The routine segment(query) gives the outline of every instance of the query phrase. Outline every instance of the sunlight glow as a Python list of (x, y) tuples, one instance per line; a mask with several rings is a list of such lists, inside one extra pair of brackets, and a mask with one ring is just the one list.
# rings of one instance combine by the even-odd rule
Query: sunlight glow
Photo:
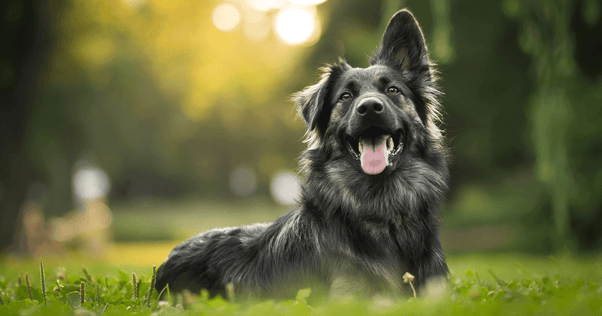
[(300, 8), (287, 8), (278, 13), (275, 20), (275, 29), (280, 38), (287, 43), (292, 45), (301, 44), (309, 41), (317, 28), (317, 21), (314, 14), (307, 10)]
[(243, 30), (246, 36), (251, 39), (258, 41), (265, 39), (269, 34), (270, 28), (270, 24), (268, 19), (265, 13), (257, 11), (253, 12), (248, 12), (245, 17), (245, 20), (243, 26)]
[(317, 5), (322, 3), (326, 1), (327, 0), (289, 0), (290, 2), (291, 3), (297, 5)]
[(234, 29), (240, 23), (241, 19), (241, 15), (238, 9), (233, 5), (224, 3), (219, 5), (213, 10), (212, 17), (213, 23), (218, 30), (225, 31), (230, 31)]
[(276, 0), (247, 0), (247, 3), (254, 9), (258, 11), (264, 12), (268, 11), (272, 9), (278, 5), (278, 1)]
[(125, 3), (129, 6), (135, 8), (139, 7), (145, 3), (147, 1), (143, 0), (124, 0)]

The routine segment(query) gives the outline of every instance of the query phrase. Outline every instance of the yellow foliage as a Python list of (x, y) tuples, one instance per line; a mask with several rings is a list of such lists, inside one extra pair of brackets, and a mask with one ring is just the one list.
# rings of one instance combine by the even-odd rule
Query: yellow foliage
[[(92, 80), (102, 86), (104, 70), (119, 56), (134, 57), (149, 65), (154, 81), (165, 95), (179, 101), (181, 110), (191, 121), (201, 121), (218, 104), (217, 111), (228, 127), (235, 128), (244, 117), (242, 109), (271, 108), (278, 112), (286, 95), (277, 95), (282, 91), (280, 83), (285, 82), (296, 64), (308, 50), (279, 42), (273, 30), (263, 39), (247, 38), (243, 25), (256, 23), (257, 13), (241, 3), (233, 2), (241, 10), (242, 26), (228, 32), (219, 31), (212, 23), (212, 11), (221, 1), (200, 2), (163, 0), (129, 0), (92, 1), (74, 0), (72, 4), (56, 22), (60, 22), (56, 35), (59, 39), (53, 62), (58, 67), (72, 67), (70, 60), (87, 72)], [(52, 70), (59, 78), (66, 74), (64, 68)], [(264, 15), (264, 26), (269, 27), (269, 15)]]

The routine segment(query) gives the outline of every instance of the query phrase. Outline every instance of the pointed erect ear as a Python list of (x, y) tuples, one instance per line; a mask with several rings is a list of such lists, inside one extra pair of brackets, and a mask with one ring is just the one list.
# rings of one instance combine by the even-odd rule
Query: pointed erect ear
[(383, 63), (392, 66), (396, 66), (403, 70), (408, 70), (423, 66), (429, 67), (428, 53), (423, 35), (419, 26), (413, 15), (405, 9), (398, 12), (392, 17), (387, 26), (380, 45), (376, 54), (371, 60), (371, 64)]

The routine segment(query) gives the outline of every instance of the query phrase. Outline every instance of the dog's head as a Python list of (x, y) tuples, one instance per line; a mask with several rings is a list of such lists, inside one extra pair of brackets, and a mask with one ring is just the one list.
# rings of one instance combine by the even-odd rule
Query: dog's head
[(366, 68), (353, 68), (342, 60), (338, 64), (325, 67), (321, 81), (294, 95), (299, 113), (308, 127), (307, 139), (310, 149), (323, 148), (336, 159), (346, 159), (362, 170), (365, 174), (372, 175), (391, 172), (402, 159), (409, 146), (418, 146), (425, 142), (438, 142), (442, 135), (436, 124), (438, 117), (438, 105), (437, 98), (440, 93), (436, 88), (434, 72), (430, 63), (423, 35), (417, 22), (409, 11), (401, 10), (394, 15), (387, 26), (377, 52), (370, 60), (370, 66)]

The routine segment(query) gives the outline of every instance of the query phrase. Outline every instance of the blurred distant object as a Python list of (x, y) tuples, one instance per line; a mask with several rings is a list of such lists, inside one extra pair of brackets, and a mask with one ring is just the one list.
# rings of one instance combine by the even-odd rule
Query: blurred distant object
[[(591, 91), (580, 91), (573, 86), (577, 79), (578, 61), (575, 57), (575, 52), (582, 44), (573, 40), (572, 29), (577, 24), (577, 20), (585, 20), (589, 27), (602, 26), (599, 17), (600, 1), (579, 2), (586, 8), (583, 12), (569, 2), (541, 1), (518, 5), (516, 0), (505, 0), (506, 14), (523, 17), (519, 43), (522, 50), (532, 58), (533, 77), (535, 85), (530, 98), (529, 111), (532, 144), (535, 157), (534, 174), (545, 190), (547, 207), (541, 212), (539, 216), (550, 216), (553, 224), (555, 233), (552, 237), (554, 249), (573, 248), (575, 244), (575, 237), (582, 239), (578, 242), (582, 245), (593, 242), (601, 244), (602, 230), (599, 229), (599, 223), (602, 218), (602, 202), (600, 195), (602, 188), (599, 183), (602, 170), (599, 164), (591, 169), (576, 162), (577, 156), (584, 155), (598, 156), (602, 153), (600, 145), (593, 146), (590, 152), (579, 152), (571, 142), (578, 140), (588, 127), (579, 127), (575, 124), (581, 121), (586, 125), (591, 122), (592, 112), (581, 112), (585, 115), (580, 118), (574, 116), (581, 111), (578, 96), (589, 93), (600, 102), (602, 90), (598, 81), (598, 87)], [(597, 57), (590, 61), (586, 61), (586, 67), (595, 66)], [(597, 174), (593, 184), (585, 178), (591, 178), (590, 174)], [(575, 9), (573, 16), (562, 14)], [(592, 15), (586, 11), (592, 9), (599, 11)]]
[(18, 249), (18, 253), (38, 257), (46, 253), (54, 253), (61, 252), (62, 248), (61, 244), (52, 239), (50, 230), (46, 222), (44, 214), (41, 207), (44, 203), (47, 192), (46, 186), (40, 183), (35, 183), (29, 186), (27, 193), (27, 200), (23, 207), (21, 218), (22, 218), (21, 229), (19, 236)]
[(101, 169), (90, 162), (85, 160), (76, 163), (76, 169), (73, 176), (73, 186), (74, 194), (77, 200), (78, 209), (67, 214), (64, 217), (53, 220), (51, 225), (53, 239), (62, 243), (75, 243), (77, 248), (81, 248), (86, 252), (94, 256), (101, 256), (105, 254), (110, 237), (110, 227), (112, 220), (112, 214), (106, 203), (106, 196), (109, 191), (110, 185), (109, 179), (106, 173)]
[(57, 253), (62, 251), (61, 244), (52, 239), (50, 231), (46, 224), (43, 212), (41, 210), (39, 205), (33, 201), (28, 201), (23, 208), (23, 217), (22, 230), (19, 253), (25, 253), (32, 256), (37, 257), (47, 253)]
[(301, 196), (301, 182), (299, 178), (292, 172), (287, 170), (283, 170), (276, 173), (272, 178), (270, 185), (270, 191), (275, 201), (281, 204), (286, 205), (293, 205), (297, 203)]
[(26, 0), (22, 1), (0, 1), (0, 12), (3, 16), (0, 20), (0, 212), (0, 253), (11, 245), (18, 245), (17, 231), (23, 219), (19, 217), (26, 201), (27, 189), (38, 177), (36, 167), (31, 164), (31, 152), (29, 148), (29, 135), (31, 135), (31, 119), (40, 97), (40, 87), (45, 86), (44, 78), (53, 37), (51, 31), (49, 3), (47, 1)]
[(112, 214), (103, 198), (98, 198), (87, 202), (82, 210), (77, 210), (67, 213), (64, 217), (52, 219), (50, 224), (52, 237), (55, 241), (62, 243), (66, 243), (77, 249), (81, 249), (88, 254), (95, 257), (100, 257), (106, 254), (108, 244), (110, 240), (110, 226), (112, 222)]
[(250, 196), (255, 193), (257, 186), (255, 171), (251, 168), (244, 165), (242, 165), (235, 168), (232, 172), (229, 179), (229, 183), (230, 189), (232, 193), (239, 197), (245, 197)]
[(433, 30), (432, 41), (430, 45), (430, 50), (433, 57), (439, 64), (447, 64), (452, 62), (455, 57), (454, 49), (452, 43), (452, 35), (453, 27), (451, 22), (450, 5), (449, 0), (431, 0), (431, 10), (434, 18), (433, 23), (434, 23)]

